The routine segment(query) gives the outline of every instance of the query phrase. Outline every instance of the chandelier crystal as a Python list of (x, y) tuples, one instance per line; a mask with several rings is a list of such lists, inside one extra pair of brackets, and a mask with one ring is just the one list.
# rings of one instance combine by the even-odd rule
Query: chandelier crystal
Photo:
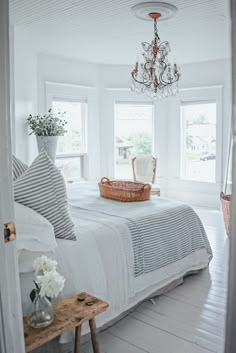
[(151, 43), (145, 42), (142, 43), (143, 52), (141, 62), (137, 61), (133, 70), (131, 73), (132, 77), (132, 83), (131, 90), (140, 93), (144, 93), (153, 99), (157, 99), (169, 96), (174, 95), (178, 92), (178, 83), (180, 76), (180, 70), (175, 62), (172, 66), (168, 60), (168, 55), (170, 51), (170, 47), (169, 42), (165, 41), (161, 42), (157, 28), (157, 21), (160, 16), (160, 13), (155, 12), (148, 15), (154, 20), (154, 39)]

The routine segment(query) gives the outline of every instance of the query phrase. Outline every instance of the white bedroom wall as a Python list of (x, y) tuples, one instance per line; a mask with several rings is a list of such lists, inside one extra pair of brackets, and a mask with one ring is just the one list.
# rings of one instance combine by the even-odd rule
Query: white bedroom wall
[(48, 108), (50, 108), (46, 106), (46, 88), (45, 83), (50, 82), (77, 85), (87, 87), (97, 87), (99, 79), (98, 78), (98, 70), (97, 65), (87, 63), (76, 60), (55, 56), (44, 54), (38, 54), (38, 102), (40, 113), (42, 113)]
[(26, 119), (30, 113), (35, 114), (37, 111), (37, 56), (36, 52), (32, 49), (32, 45), (24, 33), (17, 28), (14, 27), (12, 37), (12, 46), (14, 50), (13, 57), (14, 55), (14, 60), (12, 70), (13, 75), (14, 89), (12, 93), (14, 101), (15, 101), (13, 115), (13, 130), (15, 135), (13, 144), (14, 148), (14, 153), (25, 162), (29, 162), (32, 158), (34, 154), (34, 137), (29, 135), (28, 126), (27, 128)]

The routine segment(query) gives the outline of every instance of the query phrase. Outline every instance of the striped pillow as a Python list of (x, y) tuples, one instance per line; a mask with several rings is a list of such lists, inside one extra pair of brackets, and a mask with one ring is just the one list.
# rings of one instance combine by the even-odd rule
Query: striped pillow
[(28, 168), (29, 167), (13, 155), (12, 156), (13, 173), (13, 181), (14, 181), (24, 173)]
[(63, 177), (60, 172), (53, 163), (44, 150), (43, 149), (25, 173), (15, 181), (14, 186), (15, 201), (33, 209), (44, 217), (53, 225), (55, 236), (58, 238), (76, 240), (74, 229), (74, 225), (70, 214), (67, 199), (66, 188)]

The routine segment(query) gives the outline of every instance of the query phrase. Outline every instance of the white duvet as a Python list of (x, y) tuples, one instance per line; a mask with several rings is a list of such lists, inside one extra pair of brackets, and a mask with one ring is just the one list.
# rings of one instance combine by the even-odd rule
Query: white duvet
[[(72, 208), (72, 214), (74, 219), (78, 241), (63, 240), (57, 239), (58, 245), (55, 254), (49, 253), (52, 257), (55, 257), (58, 263), (58, 270), (66, 279), (65, 287), (59, 298), (67, 297), (82, 291), (88, 292), (108, 302), (110, 306), (107, 312), (99, 316), (97, 322), (99, 327), (116, 317), (159, 289), (164, 287), (177, 279), (181, 278), (190, 271), (202, 269), (208, 266), (209, 258), (205, 249), (199, 250), (181, 260), (150, 273), (134, 278), (133, 273), (133, 268), (134, 264), (131, 238), (128, 229), (125, 225), (108, 222), (104, 224), (96, 222), (92, 217), (88, 217), (87, 212), (80, 211), (80, 218), (76, 217), (76, 210)], [(21, 273), (21, 282), (23, 306), (24, 313), (27, 314), (29, 310), (29, 293), (32, 286), (33, 275), (30, 271), (26, 273)], [(23, 252), (20, 258), (20, 267), (30, 270), (29, 264), (32, 264), (33, 258), (39, 254), (28, 252)], [(168, 201), (164, 199), (158, 198), (146, 204), (149, 208), (155, 201), (167, 208)], [(72, 188), (69, 193), (72, 204), (78, 199), (78, 188), (74, 193)], [(90, 197), (98, 197), (96, 187), (90, 190)], [(128, 213), (129, 204), (123, 204)], [(85, 195), (83, 190), (81, 201)], [(106, 204), (106, 200), (103, 200), (104, 204)]]

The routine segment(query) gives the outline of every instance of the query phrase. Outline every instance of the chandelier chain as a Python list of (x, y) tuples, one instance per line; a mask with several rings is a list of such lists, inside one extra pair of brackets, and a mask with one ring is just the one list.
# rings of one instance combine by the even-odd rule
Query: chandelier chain
[(157, 20), (155, 17), (154, 22), (154, 29), (155, 39), (156, 37), (159, 42), (160, 40), (160, 38), (158, 33), (157, 24)]

